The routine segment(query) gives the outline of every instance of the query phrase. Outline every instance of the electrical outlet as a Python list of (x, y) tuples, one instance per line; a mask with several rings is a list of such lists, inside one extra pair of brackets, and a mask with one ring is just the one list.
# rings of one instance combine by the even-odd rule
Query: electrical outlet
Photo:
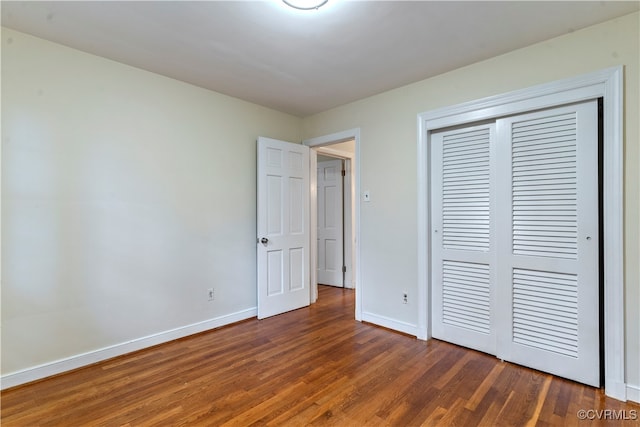
[(408, 294), (409, 293), (405, 292), (403, 294), (403, 304), (408, 304)]
[(208, 301), (213, 301), (214, 299), (215, 294), (214, 293), (214, 288), (209, 288), (208, 291)]

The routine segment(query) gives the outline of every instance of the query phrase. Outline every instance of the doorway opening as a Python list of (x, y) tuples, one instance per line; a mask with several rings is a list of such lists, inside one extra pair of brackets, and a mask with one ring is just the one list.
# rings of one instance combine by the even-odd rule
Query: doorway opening
[[(311, 303), (318, 299), (318, 284), (337, 285), (333, 283), (325, 283), (328, 264), (332, 269), (339, 268), (336, 273), (344, 289), (354, 289), (356, 293), (356, 302), (355, 319), (361, 321), (361, 304), (362, 292), (359, 271), (359, 208), (358, 197), (360, 193), (359, 184), (359, 155), (360, 133), (358, 128), (303, 141), (303, 144), (310, 147), (310, 215), (311, 265), (310, 269), (311, 283)], [(324, 195), (319, 195), (319, 175), (314, 173), (323, 162), (329, 162), (333, 160), (344, 165), (343, 196), (332, 200), (342, 200), (341, 210), (334, 212), (333, 221), (340, 219), (343, 226), (337, 233), (343, 236), (343, 244), (333, 242), (333, 236), (326, 234), (331, 230), (319, 228), (319, 205), (323, 210), (327, 208)], [(334, 259), (332, 263), (326, 263), (327, 250)], [(336, 254), (333, 250), (342, 248), (342, 255)], [(339, 171), (341, 179), (343, 170)]]

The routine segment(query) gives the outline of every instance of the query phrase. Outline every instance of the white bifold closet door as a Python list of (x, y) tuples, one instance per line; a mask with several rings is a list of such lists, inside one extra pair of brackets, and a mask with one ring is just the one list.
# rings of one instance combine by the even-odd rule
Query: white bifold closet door
[(595, 386), (599, 386), (599, 283), (597, 102), (582, 103), (500, 119), (491, 124), (441, 132), (432, 136), (433, 332), (434, 337), (494, 354), (503, 359)]

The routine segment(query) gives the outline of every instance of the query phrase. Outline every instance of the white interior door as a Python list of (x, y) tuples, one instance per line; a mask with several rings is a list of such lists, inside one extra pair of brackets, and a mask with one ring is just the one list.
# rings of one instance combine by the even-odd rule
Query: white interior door
[(343, 208), (343, 160), (337, 159), (318, 162), (317, 173), (317, 205), (318, 209), (317, 224), (317, 234), (318, 258), (317, 279), (319, 284), (343, 287), (344, 283), (344, 274), (343, 270), (344, 260)]
[(306, 306), (310, 304), (309, 213), (309, 148), (302, 145), (260, 137), (258, 141), (257, 160), (257, 276), (258, 318), (264, 318)]
[(433, 133), (431, 138), (432, 180), (432, 242), (433, 336), (445, 340), (493, 354), (503, 359), (595, 386), (599, 386), (599, 267), (597, 102), (582, 103), (500, 119), (494, 123)]

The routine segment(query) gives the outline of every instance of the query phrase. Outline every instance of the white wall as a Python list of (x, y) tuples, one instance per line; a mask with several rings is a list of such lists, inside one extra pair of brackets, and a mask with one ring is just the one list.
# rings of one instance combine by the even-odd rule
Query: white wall
[[(3, 28), (2, 33), (2, 375), (6, 375), (204, 321), (253, 316), (256, 305), (255, 141), (259, 135), (300, 142), (301, 119)], [(207, 288), (215, 288), (215, 301), (207, 302)]]
[[(436, 109), (582, 74), (618, 65), (625, 65), (625, 251), (625, 260), (626, 340), (627, 381), (630, 399), (640, 400), (640, 207), (640, 181), (639, 174), (640, 154), (639, 131), (639, 28), (640, 14), (636, 13), (569, 34), (435, 77), (337, 108), (304, 119), (304, 139), (358, 127), (361, 131), (361, 189), (371, 191), (371, 203), (361, 203), (361, 270), (362, 310), (375, 316), (417, 327), (416, 283), (418, 262), (427, 262), (417, 259), (417, 114)], [(402, 304), (402, 293), (405, 288), (409, 293), (409, 305)]]

